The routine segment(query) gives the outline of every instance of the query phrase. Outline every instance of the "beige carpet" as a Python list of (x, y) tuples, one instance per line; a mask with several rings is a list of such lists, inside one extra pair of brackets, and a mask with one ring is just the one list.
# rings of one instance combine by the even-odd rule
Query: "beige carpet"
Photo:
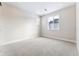
[(71, 43), (63, 41), (52, 39), (45, 38), (41, 37), (38, 38), (34, 39), (32, 39), (24, 40), (20, 42), (18, 42), (11, 44), (5, 45), (1, 47), (0, 48), (0, 55), (5, 56), (3, 55), (8, 56), (76, 56), (77, 55), (76, 44)]

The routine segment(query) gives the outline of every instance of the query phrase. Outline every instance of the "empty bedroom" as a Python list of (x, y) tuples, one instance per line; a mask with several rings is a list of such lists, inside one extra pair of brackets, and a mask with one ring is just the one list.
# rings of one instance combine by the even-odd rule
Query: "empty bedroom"
[(77, 42), (76, 37), (76, 3), (74, 2), (0, 2), (0, 56), (78, 56)]

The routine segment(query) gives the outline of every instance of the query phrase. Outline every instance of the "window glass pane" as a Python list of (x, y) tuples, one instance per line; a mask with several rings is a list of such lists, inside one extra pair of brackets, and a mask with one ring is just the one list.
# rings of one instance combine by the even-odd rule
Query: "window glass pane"
[(59, 30), (59, 15), (55, 16), (53, 16), (48, 18), (48, 29), (51, 30)]

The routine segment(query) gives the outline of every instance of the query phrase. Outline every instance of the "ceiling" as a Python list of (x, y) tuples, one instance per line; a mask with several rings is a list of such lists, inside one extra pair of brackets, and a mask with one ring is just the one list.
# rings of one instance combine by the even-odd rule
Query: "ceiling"
[[(29, 12), (34, 13), (41, 16), (47, 14), (61, 9), (67, 7), (71, 5), (74, 5), (76, 3), (68, 2), (6, 2), (6, 3), (14, 6), (21, 9), (25, 12)], [(47, 8), (47, 12), (46, 10)], [(44, 9), (45, 9), (45, 10), (44, 11)]]

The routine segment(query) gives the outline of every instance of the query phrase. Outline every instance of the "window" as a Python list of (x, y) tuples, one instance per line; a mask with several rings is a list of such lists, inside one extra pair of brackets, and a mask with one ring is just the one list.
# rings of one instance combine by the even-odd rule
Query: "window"
[(48, 18), (48, 29), (51, 30), (59, 30), (59, 15), (55, 16), (53, 16)]

